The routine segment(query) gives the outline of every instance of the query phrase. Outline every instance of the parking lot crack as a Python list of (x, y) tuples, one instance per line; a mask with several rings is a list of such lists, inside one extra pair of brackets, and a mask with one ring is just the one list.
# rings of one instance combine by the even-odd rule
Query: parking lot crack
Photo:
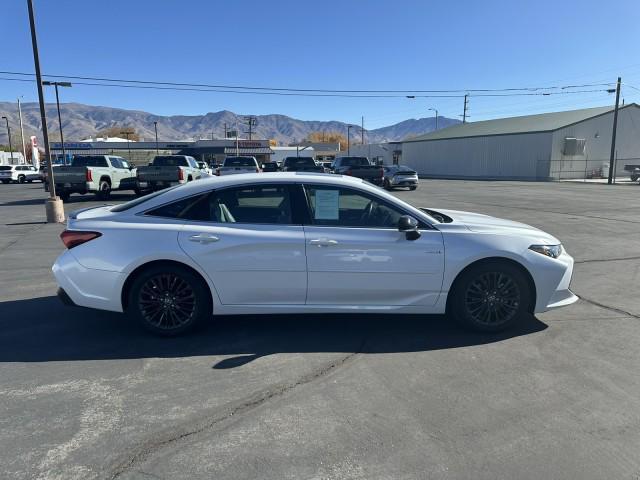
[(638, 319), (640, 319), (640, 314), (635, 314), (626, 310), (614, 307), (609, 306), (593, 300), (587, 298), (582, 295), (579, 295), (580, 299), (595, 306), (614, 312)]
[(604, 262), (623, 261), (636, 260), (640, 260), (640, 256), (632, 256), (630, 257), (611, 258), (609, 259), (595, 259), (577, 260), (573, 263), (578, 264), (593, 263)]
[(295, 389), (323, 378), (350, 363), (362, 351), (366, 342), (366, 338), (354, 352), (322, 365), (311, 372), (294, 380), (273, 385), (240, 400), (217, 408), (208, 415), (195, 421), (154, 434), (150, 440), (129, 451), (126, 457), (117, 463), (107, 478), (116, 479), (133, 470), (159, 450), (211, 429), (226, 421), (254, 410), (269, 401), (283, 396)]

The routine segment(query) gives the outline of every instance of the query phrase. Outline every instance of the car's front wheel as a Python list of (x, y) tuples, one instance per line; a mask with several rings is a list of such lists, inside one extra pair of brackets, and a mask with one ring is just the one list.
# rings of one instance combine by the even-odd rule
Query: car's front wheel
[(137, 276), (131, 286), (127, 312), (152, 333), (163, 336), (174, 336), (190, 330), (210, 316), (212, 311), (211, 300), (208, 287), (204, 281), (188, 269), (170, 265), (150, 267)]
[(463, 272), (454, 283), (449, 299), (449, 311), (458, 322), (477, 331), (494, 332), (506, 329), (527, 314), (532, 297), (529, 284), (525, 276), (519, 268), (507, 262), (492, 261), (479, 264)]

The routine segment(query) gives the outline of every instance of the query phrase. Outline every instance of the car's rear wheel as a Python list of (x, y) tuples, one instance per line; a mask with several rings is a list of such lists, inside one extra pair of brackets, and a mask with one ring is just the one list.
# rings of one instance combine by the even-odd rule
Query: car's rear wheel
[(111, 186), (109, 182), (105, 180), (101, 180), (99, 185), (99, 189), (97, 193), (97, 197), (102, 200), (105, 200), (109, 199), (111, 192)]
[(26, 179), (24, 175), (20, 175), (19, 177), (18, 175), (18, 180), (17, 180), (19, 184), (24, 184)]
[(385, 190), (391, 191), (392, 189), (392, 187), (390, 183), (386, 178), (383, 183), (383, 186)]
[(71, 194), (68, 192), (62, 192), (58, 194), (59, 198), (64, 202), (67, 202), (69, 199)]
[(412, 191), (416, 190), (417, 187), (415, 186), (411, 186), (410, 185), (409, 190)]
[(127, 312), (152, 333), (163, 336), (174, 336), (190, 330), (210, 316), (212, 311), (210, 295), (206, 284), (196, 275), (187, 269), (176, 266), (156, 266), (143, 271), (134, 281), (131, 286)]
[(463, 325), (478, 331), (493, 332), (508, 328), (528, 313), (528, 309), (532, 296), (529, 284), (525, 276), (518, 267), (507, 262), (493, 261), (479, 264), (462, 273), (456, 281), (450, 294), (449, 305), (449, 310), (455, 319)]

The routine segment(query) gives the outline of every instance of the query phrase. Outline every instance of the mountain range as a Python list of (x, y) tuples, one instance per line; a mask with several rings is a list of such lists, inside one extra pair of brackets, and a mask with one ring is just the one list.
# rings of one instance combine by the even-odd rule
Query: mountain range
[[(242, 123), (245, 116), (225, 110), (190, 116), (182, 115), (162, 116), (142, 111), (72, 103), (62, 103), (60, 108), (65, 141), (78, 141), (93, 136), (102, 130), (112, 127), (133, 127), (141, 139), (149, 141), (155, 139), (154, 122), (157, 122), (159, 140), (175, 141), (202, 138), (224, 138), (225, 123), (229, 130), (233, 130), (237, 124), (242, 136), (246, 137), (247, 125)], [(256, 125), (253, 129), (254, 138), (275, 139), (281, 146), (304, 140), (312, 132), (324, 131), (329, 132), (337, 131), (346, 134), (348, 124), (340, 121), (317, 121), (301, 120), (279, 114), (257, 115)], [(371, 130), (365, 130), (365, 142), (372, 143), (403, 140), (407, 137), (426, 133), (435, 130), (435, 117), (410, 119), (388, 126)], [(25, 138), (35, 134), (41, 141), (41, 125), (39, 107), (37, 103), (22, 103), (22, 112)], [(12, 140), (19, 138), (19, 120), (17, 103), (0, 102), (0, 112), (2, 116), (7, 116), (12, 130)], [(51, 141), (59, 141), (56, 104), (46, 104), (46, 111)], [(459, 123), (459, 120), (443, 117), (438, 117), (438, 127), (442, 128)], [(360, 125), (353, 125), (351, 135), (355, 142), (360, 141), (361, 131)], [(7, 144), (7, 134), (5, 126), (0, 124), (0, 143)]]

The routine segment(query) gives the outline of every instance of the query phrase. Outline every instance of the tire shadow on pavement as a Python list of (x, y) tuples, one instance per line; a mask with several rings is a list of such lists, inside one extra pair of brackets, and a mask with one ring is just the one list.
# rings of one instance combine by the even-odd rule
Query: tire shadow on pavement
[(147, 333), (122, 314), (75, 307), (66, 307), (54, 296), (23, 300), (0, 302), (0, 362), (36, 362), (188, 357), (197, 356), (232, 356), (212, 365), (216, 369), (236, 368), (266, 355), (282, 353), (350, 353), (377, 354), (448, 349), (499, 342), (512, 338), (539, 332), (547, 328), (546, 324), (531, 316), (509, 330), (495, 334), (467, 332), (443, 315), (357, 314), (249, 315), (214, 317), (210, 323), (184, 336), (173, 338), (160, 338)]

